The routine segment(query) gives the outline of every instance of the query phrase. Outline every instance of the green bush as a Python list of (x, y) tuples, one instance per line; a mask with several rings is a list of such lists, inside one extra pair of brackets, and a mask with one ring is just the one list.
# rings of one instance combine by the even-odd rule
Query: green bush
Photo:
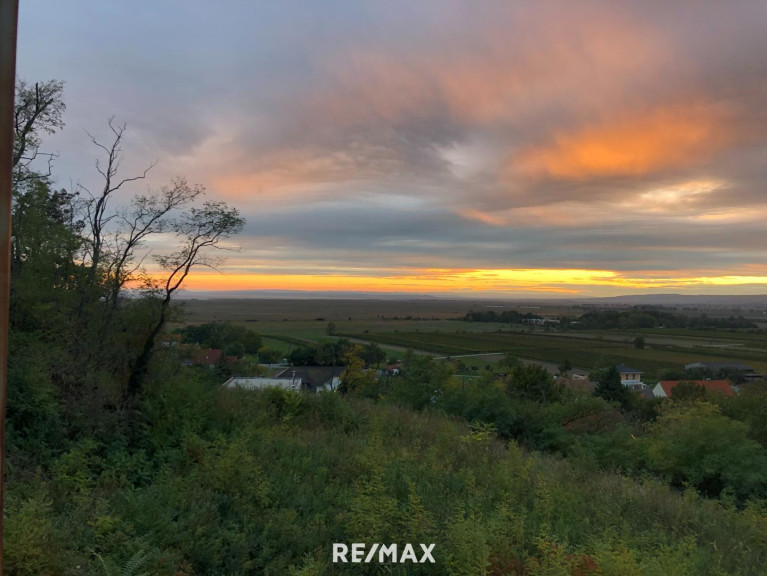
[(668, 475), (675, 485), (691, 484), (706, 495), (717, 496), (725, 490), (732, 491), (742, 500), (752, 497), (762, 498), (767, 496), (767, 450), (748, 436), (748, 425), (724, 417), (717, 406), (703, 402), (693, 404), (669, 403), (652, 428), (652, 441), (649, 445), (648, 453), (651, 466), (660, 473)]

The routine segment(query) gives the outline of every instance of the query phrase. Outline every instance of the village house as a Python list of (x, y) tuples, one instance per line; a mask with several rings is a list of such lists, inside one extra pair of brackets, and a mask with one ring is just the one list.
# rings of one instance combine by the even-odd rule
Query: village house
[(391, 364), (387, 365), (385, 369), (379, 369), (377, 373), (379, 377), (385, 375), (390, 376), (394, 376), (399, 375), (400, 371), (400, 364)]
[(182, 363), (187, 366), (201, 366), (213, 369), (223, 363), (226, 364), (232, 364), (238, 360), (236, 356), (232, 356), (224, 355), (222, 349), (200, 349), (195, 351), (191, 358)]
[[(705, 388), (707, 392), (712, 392), (729, 396), (733, 396), (734, 392), (728, 380), (689, 380), (697, 385)], [(688, 382), (683, 380), (677, 380), (673, 381), (660, 381), (653, 389), (653, 394), (655, 398), (668, 398), (672, 396), (673, 388), (677, 386), (680, 382)]]
[(708, 371), (707, 375), (720, 377), (731, 377), (736, 374), (738, 382), (750, 382), (764, 379), (764, 375), (756, 373), (752, 367), (741, 363), (733, 362), (698, 362), (685, 365), (685, 370), (703, 370)]
[(295, 366), (284, 369), (273, 377), (277, 379), (297, 379), (301, 380), (305, 389), (317, 391), (322, 389), (327, 390), (333, 390), (337, 389), (340, 383), (340, 375), (343, 371), (345, 367), (313, 366)]
[(621, 383), (628, 388), (636, 389), (634, 388), (642, 389), (646, 387), (641, 380), (641, 376), (643, 371), (620, 364), (620, 365), (615, 366), (620, 375)]
[(697, 362), (695, 363), (688, 364), (684, 367), (686, 371), (696, 369), (706, 369), (714, 371), (723, 370), (732, 370), (744, 373), (753, 373), (754, 369), (747, 365), (741, 363), (727, 362)]
[(167, 334), (162, 337), (160, 343), (161, 347), (165, 349), (177, 349), (181, 343), (181, 334)]
[(302, 387), (302, 379), (251, 377), (231, 377), (222, 385), (227, 388), (233, 388), (237, 387), (251, 390), (258, 389), (262, 389), (270, 387), (274, 387), (297, 391), (300, 391)]

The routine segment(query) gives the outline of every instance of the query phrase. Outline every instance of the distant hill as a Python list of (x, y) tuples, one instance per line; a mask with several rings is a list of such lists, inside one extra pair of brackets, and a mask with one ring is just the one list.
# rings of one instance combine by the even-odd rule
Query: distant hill
[(400, 301), (437, 300), (472, 300), (476, 302), (501, 302), (508, 305), (518, 302), (528, 305), (533, 303), (563, 305), (571, 304), (575, 305), (586, 304), (609, 306), (631, 306), (638, 305), (718, 307), (746, 307), (767, 308), (767, 294), (759, 295), (706, 295), (660, 294), (628, 295), (608, 297), (560, 298), (542, 298), (538, 296), (516, 297), (502, 298), (497, 293), (485, 295), (473, 292), (470, 297), (466, 294), (454, 294), (448, 293), (436, 295), (430, 294), (348, 291), (255, 290), (217, 291), (194, 291), (188, 290), (179, 294), (179, 299), (226, 299), (333, 300), (393, 300)]
[(705, 306), (728, 307), (736, 306), (767, 307), (767, 295), (693, 295), (671, 294), (649, 294), (645, 295), (631, 295), (611, 297), (577, 299), (583, 303), (633, 305), (688, 306)]
[(336, 291), (269, 290), (245, 290), (223, 291), (198, 291), (186, 290), (178, 294), (177, 299), (249, 299), (312, 300), (316, 299), (331, 300), (379, 299), (386, 300), (431, 300), (440, 299), (436, 296), (425, 294), (374, 292)]

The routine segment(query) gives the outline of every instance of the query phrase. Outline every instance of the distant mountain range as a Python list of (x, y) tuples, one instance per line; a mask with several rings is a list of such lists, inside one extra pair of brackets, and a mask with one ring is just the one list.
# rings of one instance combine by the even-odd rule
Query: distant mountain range
[(433, 295), (406, 293), (373, 292), (335, 291), (311, 291), (289, 290), (245, 290), (223, 291), (195, 291), (185, 290), (178, 294), (177, 299), (281, 299), (285, 300), (296, 299), (304, 300), (317, 299), (368, 299), (391, 300), (422, 300), (427, 299), (432, 300), (441, 298)]
[(590, 298), (577, 299), (579, 302), (608, 304), (613, 303), (623, 305), (700, 306), (767, 306), (767, 294), (759, 295), (694, 295), (672, 294), (647, 294), (645, 295), (629, 295), (612, 297)]
[(543, 298), (538, 295), (527, 295), (523, 297), (503, 297), (496, 294), (481, 295), (477, 293), (467, 294), (443, 294), (439, 295), (404, 293), (346, 291), (255, 290), (237, 290), (235, 291), (184, 291), (177, 296), (181, 299), (268, 299), (301, 300), (321, 299), (344, 300), (451, 300), (502, 301), (506, 303), (520, 301), (527, 303), (540, 302), (563, 304), (582, 304), (627, 306), (638, 305), (718, 307), (767, 307), (767, 294), (757, 295), (706, 295), (660, 294), (629, 295), (609, 297), (559, 298)]

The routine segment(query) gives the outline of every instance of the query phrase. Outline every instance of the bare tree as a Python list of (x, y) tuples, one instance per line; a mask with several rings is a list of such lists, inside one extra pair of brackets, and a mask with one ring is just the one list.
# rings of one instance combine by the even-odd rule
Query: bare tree
[[(96, 169), (103, 179), (103, 186), (99, 194), (95, 195), (82, 185), (78, 186), (90, 196), (85, 202), (86, 220), (89, 226), (90, 235), (88, 239), (89, 251), (88, 258), (90, 262), (87, 277), (87, 288), (93, 288), (97, 281), (97, 273), (102, 262), (104, 246), (110, 222), (119, 217), (118, 213), (110, 209), (110, 201), (114, 196), (125, 184), (139, 180), (145, 179), (150, 170), (155, 166), (157, 162), (152, 162), (140, 175), (124, 178), (118, 178), (118, 171), (123, 159), (122, 142), (126, 126), (115, 123), (114, 118), (110, 118), (108, 124), (114, 138), (110, 145), (101, 144), (93, 135), (88, 134), (93, 144), (102, 150), (106, 156), (106, 160), (102, 163), (101, 159), (96, 160)], [(142, 221), (146, 220), (146, 216), (138, 215), (137, 226), (142, 227)], [(132, 253), (135, 245), (128, 252)], [(149, 223), (150, 228), (154, 223)]]
[(182, 240), (181, 248), (169, 255), (156, 257), (156, 261), (167, 274), (164, 280), (155, 283), (151, 288), (155, 295), (160, 298), (160, 313), (157, 321), (145, 341), (142, 352), (134, 365), (129, 381), (127, 392), (128, 397), (134, 397), (141, 391), (148, 369), (156, 338), (167, 321), (169, 305), (173, 296), (181, 287), (193, 267), (198, 266), (213, 266), (220, 260), (210, 255), (210, 249), (232, 249), (223, 242), (243, 229), (244, 221), (237, 209), (222, 202), (207, 202), (200, 208), (192, 208), (175, 223), (175, 231)]
[(119, 221), (117, 229), (114, 233), (110, 249), (111, 257), (105, 273), (106, 280), (109, 290), (106, 298), (113, 308), (117, 306), (119, 294), (125, 285), (141, 267), (143, 260), (135, 261), (136, 251), (145, 239), (151, 235), (174, 231), (176, 224), (171, 218), (173, 211), (193, 202), (205, 192), (201, 185), (189, 185), (184, 178), (176, 178), (167, 186), (162, 187), (159, 193), (135, 196), (128, 208), (118, 211), (116, 215)]

